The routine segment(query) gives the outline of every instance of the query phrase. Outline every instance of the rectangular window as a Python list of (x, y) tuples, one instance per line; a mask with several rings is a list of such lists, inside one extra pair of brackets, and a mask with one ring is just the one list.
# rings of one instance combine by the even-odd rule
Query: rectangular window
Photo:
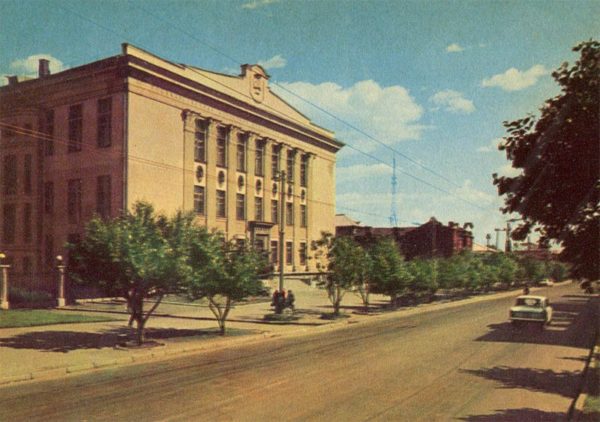
[(255, 175), (260, 176), (264, 176), (264, 160), (265, 148), (265, 144), (264, 140), (256, 140), (255, 163)]
[(274, 240), (271, 242), (270, 249), (271, 247), (271, 263), (276, 264), (277, 264), (279, 260), (278, 259), (279, 254), (278, 247), (278, 242)]
[(47, 214), (51, 214), (53, 213), (54, 203), (54, 186), (53, 182), (45, 182), (44, 187), (44, 212)]
[(3, 188), (4, 194), (9, 195), (13, 195), (17, 193), (17, 159), (16, 155), (11, 155), (4, 156), (3, 167)]
[(68, 219), (69, 223), (73, 224), (77, 224), (81, 221), (82, 189), (81, 183), (81, 179), (72, 179), (68, 181), (68, 190), (67, 203)]
[(46, 135), (44, 153), (47, 156), (52, 156), (54, 153), (54, 110), (47, 110), (44, 115), (44, 124), (43, 124), (45, 135)]
[(223, 167), (227, 167), (227, 146), (228, 128), (220, 126), (217, 130), (217, 143), (216, 141), (217, 149), (217, 166)]
[(206, 150), (207, 128), (207, 122), (199, 119), (195, 123), (195, 134), (194, 147), (195, 145), (194, 154), (194, 158), (196, 162), (206, 162)]
[(255, 197), (255, 220), (258, 221), (263, 221), (263, 198), (261, 197)]
[(309, 156), (307, 155), (303, 155), (301, 160), (300, 175), (300, 183), (302, 187), (306, 187), (307, 186), (308, 178), (308, 162)]
[(68, 146), (68, 152), (76, 152), (81, 151), (82, 147), (83, 115), (83, 108), (81, 104), (77, 104), (69, 107), (68, 124), (68, 135), (69, 139)]
[(24, 193), (27, 194), (31, 194), (32, 190), (32, 155), (30, 154), (26, 154), (24, 158)]
[(236, 194), (236, 219), (239, 220), (245, 220), (245, 195), (243, 194)]
[(295, 154), (296, 154), (294, 150), (288, 150), (287, 153), (287, 178), (289, 182), (293, 182), (294, 180), (294, 174), (295, 158)]
[(272, 223), (277, 224), (279, 223), (279, 210), (278, 201), (276, 200), (271, 200), (271, 219)]
[(280, 169), (280, 158), (279, 160), (280, 152), (280, 146), (276, 145), (275, 144), (272, 148), (271, 164), (272, 176), (274, 178), (277, 176)]
[(293, 263), (293, 244), (291, 241), (287, 241), (289, 242), (286, 242), (286, 264), (288, 265), (292, 265)]
[(97, 147), (109, 147), (111, 144), (111, 131), (112, 109), (112, 99), (110, 98), (99, 99), (97, 105)]
[(299, 264), (302, 266), (306, 266), (307, 262), (307, 245), (305, 242), (301, 242), (299, 246)]
[(237, 147), (236, 161), (237, 165), (237, 171), (242, 172), (246, 172), (246, 157), (247, 135), (242, 133), (238, 134)]
[(16, 218), (16, 204), (5, 204), (3, 207), (3, 243), (8, 244), (13, 244), (15, 240)]
[(25, 203), (23, 210), (23, 237), (24, 243), (30, 243), (32, 240), (32, 205), (29, 203)]
[(110, 175), (102, 175), (97, 177), (97, 192), (96, 205), (97, 203), (96, 211), (99, 216), (103, 218), (110, 218), (111, 214), (111, 179)]
[(46, 266), (51, 267), (55, 266), (54, 265), (54, 246), (53, 237), (50, 235), (46, 235), (45, 238), (45, 262)]
[(294, 224), (294, 212), (293, 203), (287, 201), (286, 206), (286, 225), (291, 226)]
[(31, 257), (27, 256), (25, 256), (22, 261), (23, 269), (23, 274), (27, 276), (33, 275), (32, 274), (32, 261)]
[(195, 213), (201, 215), (205, 214), (205, 188), (202, 186), (194, 186), (194, 209)]
[(307, 210), (306, 205), (300, 205), (300, 214), (301, 222), (300, 220), (301, 226), (302, 228), (307, 227)]
[(217, 217), (224, 218), (227, 216), (226, 209), (226, 192), (221, 190), (217, 190), (216, 193), (216, 201), (217, 213)]

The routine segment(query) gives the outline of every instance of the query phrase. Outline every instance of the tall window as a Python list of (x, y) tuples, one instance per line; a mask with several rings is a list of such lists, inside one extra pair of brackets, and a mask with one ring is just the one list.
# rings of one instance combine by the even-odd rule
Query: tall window
[(271, 219), (272, 223), (277, 224), (279, 223), (279, 208), (278, 201), (276, 200), (271, 200)]
[(3, 235), (2, 239), (4, 244), (10, 244), (14, 243), (15, 239), (16, 217), (16, 204), (5, 204), (3, 207)]
[(306, 187), (307, 186), (308, 178), (308, 163), (309, 157), (306, 153), (305, 155), (303, 155), (301, 159), (300, 176), (300, 183), (302, 187)]
[(23, 269), (23, 274), (28, 276), (32, 275), (32, 261), (31, 257), (27, 256), (25, 256), (22, 261)]
[(245, 220), (245, 195), (243, 194), (238, 194), (240, 193), (236, 194), (236, 219), (239, 220)]
[(30, 243), (32, 240), (32, 207), (30, 203), (25, 203), (23, 210), (23, 239), (25, 243)]
[(246, 172), (246, 154), (247, 138), (247, 134), (238, 134), (236, 154), (237, 171), (242, 172)]
[(97, 205), (96, 210), (97, 214), (103, 218), (108, 218), (111, 214), (111, 179), (110, 175), (102, 175), (97, 177)]
[(289, 182), (293, 182), (294, 178), (295, 155), (296, 154), (294, 150), (288, 150), (287, 153), (287, 161), (286, 159), (287, 167), (287, 178)]
[(301, 222), (300, 220), (301, 226), (302, 227), (307, 227), (307, 209), (306, 205), (302, 205), (301, 203), (300, 208), (300, 216)]
[(291, 241), (287, 241), (289, 242), (286, 242), (286, 264), (288, 265), (292, 265), (293, 263), (293, 244)]
[(271, 263), (276, 264), (277, 264), (279, 260), (278, 259), (279, 254), (278, 247), (278, 241), (272, 239), (270, 247), (271, 253)]
[(99, 99), (97, 105), (97, 147), (109, 147), (111, 144), (111, 133), (112, 99), (110, 98)]
[(293, 207), (293, 203), (289, 202), (287, 202), (286, 205), (286, 225), (291, 226), (294, 224), (294, 218)]
[(50, 156), (54, 154), (54, 110), (47, 110), (44, 115), (44, 122), (43, 126), (46, 135), (44, 153), (46, 156)]
[(70, 106), (69, 110), (68, 121), (69, 129), (68, 134), (69, 138), (68, 147), (68, 152), (74, 152), (81, 151), (82, 147), (83, 115), (83, 108), (81, 104)]
[(263, 221), (263, 198), (257, 196), (256, 195), (254, 205), (255, 203), (255, 220), (258, 221)]
[(217, 130), (217, 143), (216, 141), (217, 147), (217, 166), (223, 167), (227, 167), (227, 146), (228, 128), (220, 126)]
[(206, 162), (206, 150), (207, 128), (208, 126), (206, 121), (201, 120), (197, 119), (195, 123), (195, 144), (194, 157), (195, 161), (200, 162)]
[(54, 246), (53, 237), (50, 235), (46, 235), (45, 238), (45, 262), (46, 266), (51, 267), (55, 266), (54, 265)]
[(307, 245), (305, 242), (301, 242), (299, 246), (299, 264), (302, 266), (306, 266), (307, 260)]
[(44, 187), (44, 212), (47, 214), (51, 214), (53, 213), (54, 203), (54, 186), (53, 182), (45, 182)]
[(32, 190), (32, 155), (30, 154), (26, 154), (24, 158), (24, 193), (27, 194), (31, 194)]
[(264, 176), (264, 160), (265, 148), (265, 144), (264, 140), (256, 140), (255, 163), (255, 175), (260, 176)]
[(280, 169), (280, 146), (276, 145), (272, 145), (272, 158), (271, 163), (272, 177), (276, 176)]
[(194, 186), (194, 209), (195, 213), (201, 215), (205, 214), (205, 188), (202, 186)]
[(216, 193), (216, 201), (217, 213), (217, 217), (224, 218), (227, 216), (226, 209), (226, 192), (222, 190), (217, 190)]
[(68, 181), (68, 192), (67, 203), (68, 219), (69, 223), (74, 224), (78, 224), (81, 220), (82, 191), (81, 179), (72, 179)]
[(9, 195), (13, 195), (17, 193), (17, 159), (16, 155), (11, 155), (4, 156), (3, 167), (3, 178), (2, 176), (3, 188), (4, 194)]

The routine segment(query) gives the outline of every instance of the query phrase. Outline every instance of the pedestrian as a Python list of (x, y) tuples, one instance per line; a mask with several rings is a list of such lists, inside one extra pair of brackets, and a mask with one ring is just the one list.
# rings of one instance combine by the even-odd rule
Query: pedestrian
[(277, 306), (277, 305), (279, 301), (279, 291), (277, 290), (276, 289), (273, 293), (272, 297), (272, 301), (271, 306)]
[(524, 289), (523, 290), (523, 294), (525, 295), (529, 295), (530, 291), (529, 287), (527, 286), (529, 285), (525, 285)]
[(293, 312), (295, 309), (294, 304), (295, 300), (295, 297), (291, 289), (290, 291), (289, 289), (286, 302), (286, 306), (290, 307), (292, 310)]

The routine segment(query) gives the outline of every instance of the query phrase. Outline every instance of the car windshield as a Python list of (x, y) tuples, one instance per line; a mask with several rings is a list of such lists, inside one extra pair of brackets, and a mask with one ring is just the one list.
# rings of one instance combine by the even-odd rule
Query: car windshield
[(518, 306), (540, 307), (541, 307), (541, 302), (539, 299), (531, 298), (518, 298), (516, 304)]

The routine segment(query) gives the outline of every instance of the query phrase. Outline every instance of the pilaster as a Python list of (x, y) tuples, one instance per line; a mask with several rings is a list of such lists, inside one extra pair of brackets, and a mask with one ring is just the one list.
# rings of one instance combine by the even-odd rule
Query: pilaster
[(194, 161), (195, 133), (195, 120), (201, 116), (188, 110), (182, 111), (183, 129), (182, 162), (182, 176), (183, 182), (182, 201), (181, 206), (183, 210), (187, 211), (193, 209), (194, 173)]
[(235, 229), (237, 220), (236, 211), (237, 178), (236, 166), (237, 156), (237, 136), (241, 131), (239, 127), (233, 126), (229, 126), (226, 150), (227, 173), (226, 184), (227, 185), (226, 192), (227, 221), (226, 228), (228, 241), (232, 239), (236, 231)]
[(216, 228), (216, 198), (217, 176), (217, 166), (216, 168), (217, 151), (216, 142), (218, 121), (210, 118), (207, 122), (207, 126), (206, 165), (207, 170), (206, 178), (205, 201), (206, 224), (208, 229), (212, 229)]

